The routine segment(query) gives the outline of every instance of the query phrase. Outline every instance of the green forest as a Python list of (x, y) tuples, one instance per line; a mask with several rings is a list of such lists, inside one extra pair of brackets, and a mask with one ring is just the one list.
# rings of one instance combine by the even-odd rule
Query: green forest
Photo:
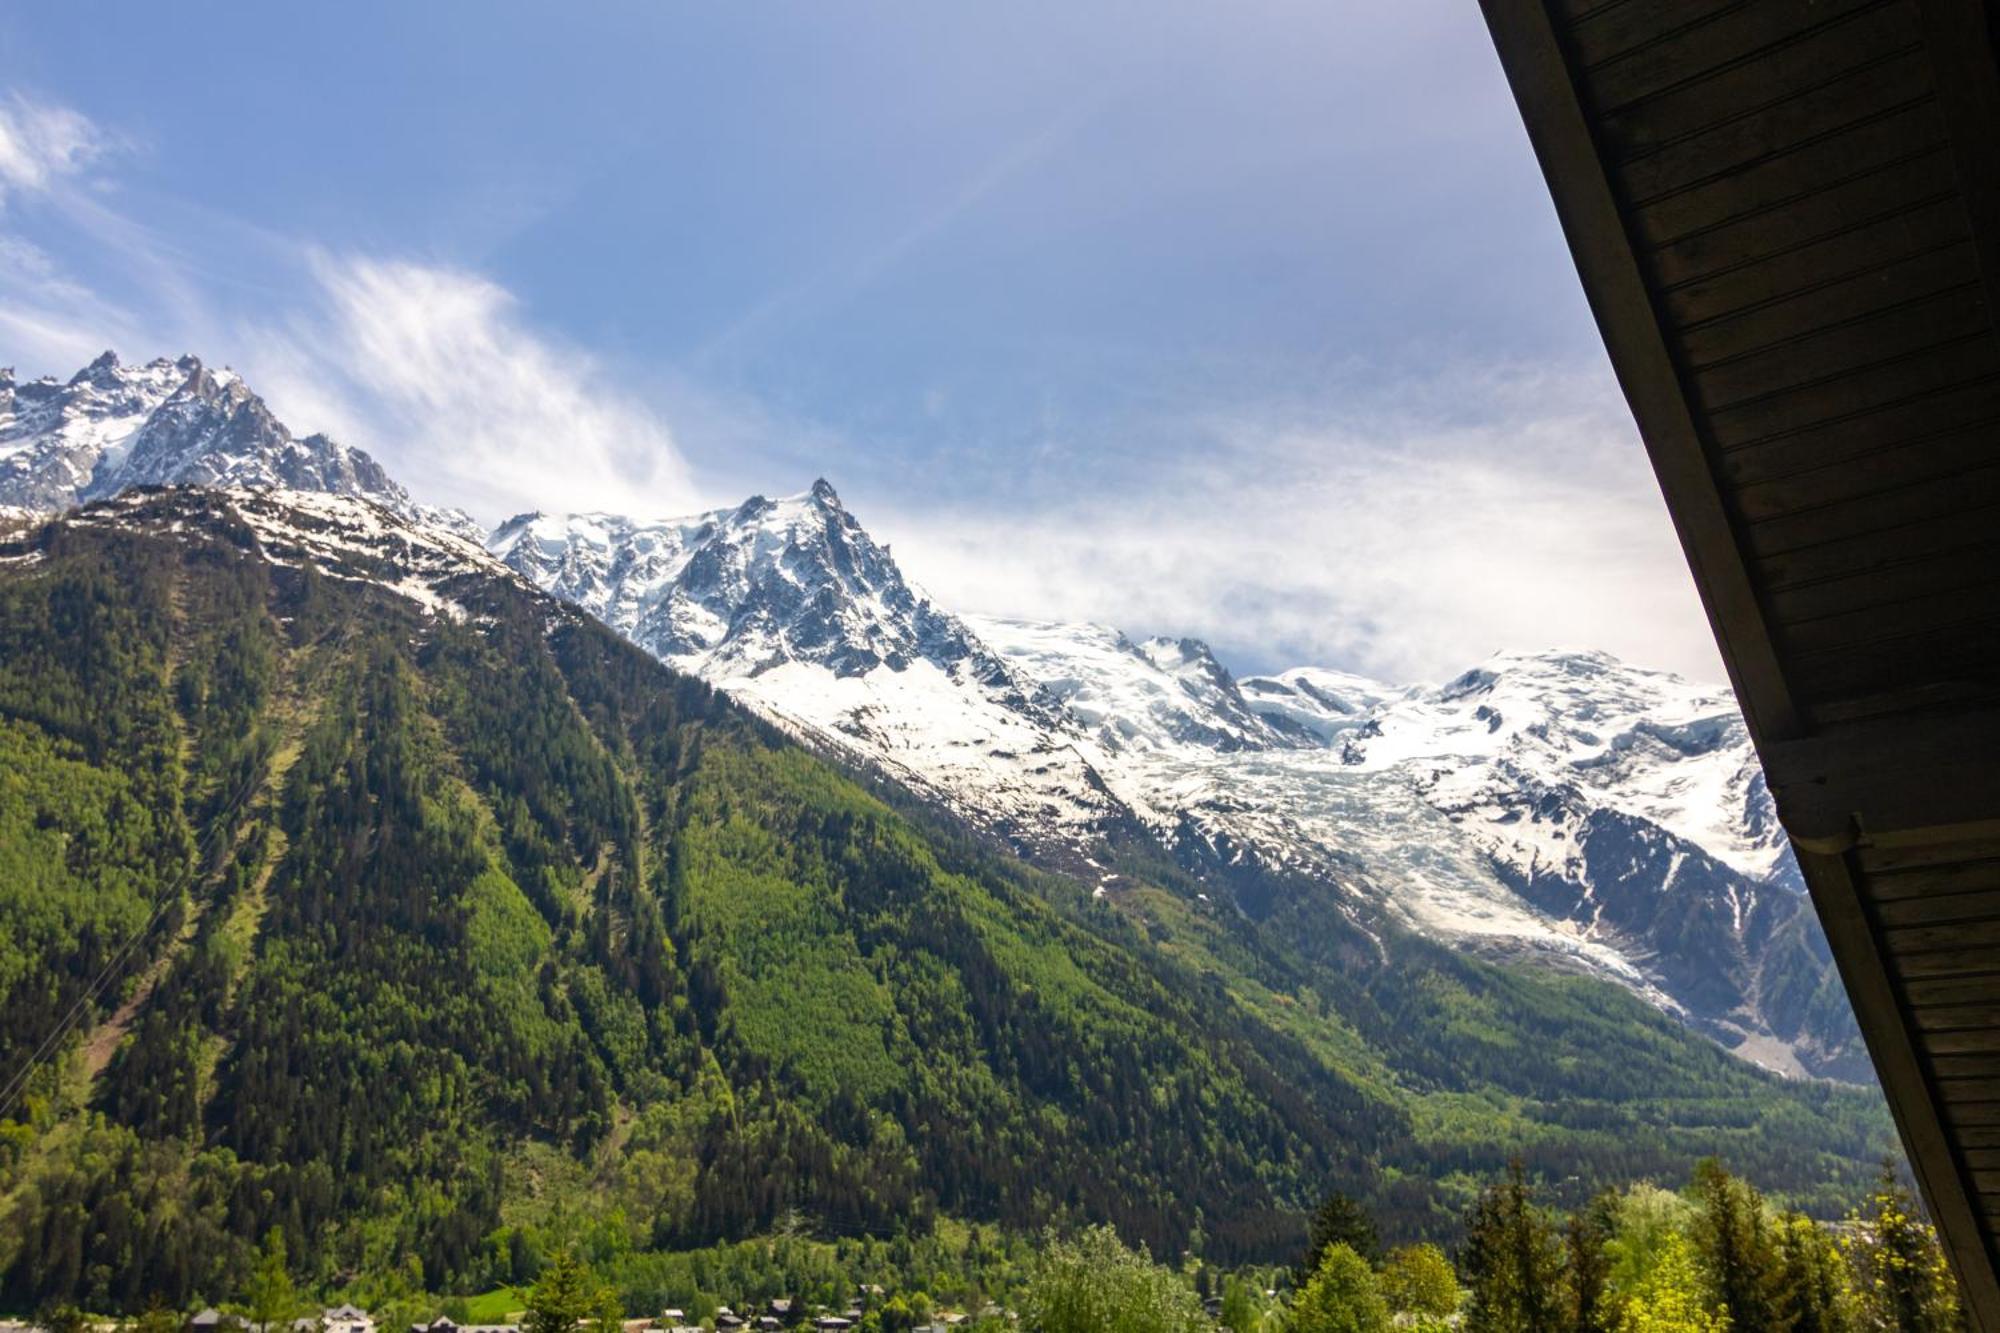
[(0, 1309), (137, 1313), (224, 1300), (273, 1267), (316, 1293), (383, 1284), (374, 1300), (517, 1289), (575, 1246), (640, 1313), (671, 1295), (733, 1291), (717, 1274), (783, 1247), (835, 1286), (874, 1270), (927, 1286), (1045, 1262), (1078, 1235), (1226, 1273), (1293, 1262), (1328, 1190), (1354, 1198), (1391, 1244), (1474, 1245), (1467, 1219), (1512, 1159), (1554, 1208), (1583, 1209), (1604, 1187), (1685, 1178), (1696, 1160), (1719, 1154), (1785, 1210), (1832, 1221), (1864, 1199), (1893, 1136), (1876, 1092), (1765, 1075), (1605, 982), (1492, 965), (1347, 919), (1333, 894), (1289, 894), (1256, 922), (1200, 898), (1160, 849), (1136, 840), (1104, 852), (1142, 886), (1114, 906), (809, 753), (586, 619), (504, 578), (469, 570), (449, 591), (463, 615), (433, 614), (398, 592), (395, 552), (357, 553), (344, 571), (270, 558), (225, 497), (171, 491), (0, 540), (0, 1074), (30, 1071), (0, 1104)]
[[(729, 1329), (767, 1315), (784, 1328), (830, 1318), (865, 1333), (953, 1327), (994, 1330), (1022, 1326), (1040, 1333), (1438, 1333), (1455, 1328), (1475, 1333), (1827, 1333), (1954, 1333), (1963, 1327), (1959, 1295), (1936, 1236), (1907, 1190), (1887, 1168), (1864, 1200), (1833, 1224), (1778, 1207), (1711, 1158), (1676, 1192), (1648, 1182), (1602, 1191), (1568, 1214), (1544, 1206), (1518, 1164), (1476, 1196), (1452, 1253), (1428, 1241), (1385, 1246), (1373, 1216), (1346, 1195), (1330, 1195), (1313, 1215), (1308, 1237), (1290, 1266), (1219, 1268), (1189, 1254), (1174, 1262), (1125, 1243), (1110, 1225), (1047, 1230), (1031, 1241), (1002, 1241), (953, 1226), (889, 1243), (812, 1241), (789, 1226), (767, 1237), (667, 1256), (624, 1249), (616, 1229), (591, 1228), (543, 1252), (529, 1249), (533, 1280), (473, 1295), (437, 1298), (419, 1290), (414, 1273), (372, 1275), (315, 1293), (293, 1283), (282, 1230), (268, 1232), (228, 1314), (237, 1329), (267, 1333), (322, 1310), (322, 1298), (364, 1302), (382, 1329), (504, 1320), (527, 1333), (622, 1333), (630, 1315), (664, 1329)], [(156, 1303), (123, 1323), (130, 1333), (174, 1333), (184, 1314)], [(47, 1333), (80, 1333), (91, 1317), (61, 1304), (40, 1313)]]

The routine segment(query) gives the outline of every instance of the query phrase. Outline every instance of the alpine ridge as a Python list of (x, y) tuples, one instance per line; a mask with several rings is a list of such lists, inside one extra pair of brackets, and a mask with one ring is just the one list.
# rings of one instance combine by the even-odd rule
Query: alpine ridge
[(793, 733), (907, 785), (1046, 864), (1089, 878), (1103, 897), (1120, 893), (1115, 848), (1134, 835), (1167, 849), (1183, 868), (1253, 917), (1270, 914), (1284, 897), (1322, 895), (1358, 924), (1381, 919), (1483, 954), (1612, 978), (1750, 1059), (1788, 1072), (1867, 1079), (1868, 1064), (1731, 696), (1588, 651), (1501, 654), (1439, 687), (1399, 686), (1313, 666), (1238, 682), (1200, 641), (1169, 636), (1136, 640), (1110, 627), (950, 615), (915, 588), (822, 480), (805, 494), (655, 523), (601, 515), (521, 515), (494, 534), (492, 551), (539, 586), (582, 605), (662, 660), (710, 681)]
[(213, 487), (278, 487), (368, 498), (400, 514), (466, 535), (480, 535), (477, 525), (463, 512), (417, 505), (370, 455), (317, 434), (297, 439), (235, 372), (209, 367), (192, 354), (128, 367), (108, 350), (65, 382), (50, 376), (18, 383), (11, 368), (0, 369), (0, 508), (45, 514), (116, 494), (132, 486), (179, 484)]
[[(1085, 845), (1126, 814), (1077, 747), (1086, 737), (1056, 698), (985, 645), (969, 626), (907, 582), (886, 549), (874, 542), (823, 479), (803, 494), (775, 500), (755, 496), (736, 507), (674, 520), (643, 522), (611, 515), (519, 515), (500, 526), (488, 543), (494, 554), (540, 587), (580, 606), (667, 664), (719, 684), (778, 724), (909, 786), (1022, 848), (1055, 856)], [(997, 761), (1018, 778), (1004, 785), (991, 779)]]
[(665, 664), (709, 682), (813, 748), (896, 784), (1114, 902), (1135, 882), (1120, 861), (1132, 854), (1166, 856), (1201, 894), (1259, 921), (1309, 903), (1365, 933), (1385, 923), (1486, 956), (1612, 979), (1747, 1058), (1783, 1071), (1866, 1080), (1868, 1064), (1731, 696), (1589, 651), (1500, 654), (1440, 686), (1402, 686), (1314, 665), (1238, 680), (1198, 639), (1129, 636), (1111, 627), (956, 615), (915, 585), (822, 478), (805, 492), (672, 519), (523, 513), (484, 535), (466, 514), (419, 505), (366, 454), (316, 435), (296, 439), (239, 377), (187, 357), (128, 368), (108, 352), (67, 381), (0, 378), (0, 506), (46, 514), (143, 485), (182, 484), (363, 497), (420, 529), (451, 536), (451, 559), (489, 560), (591, 614)]

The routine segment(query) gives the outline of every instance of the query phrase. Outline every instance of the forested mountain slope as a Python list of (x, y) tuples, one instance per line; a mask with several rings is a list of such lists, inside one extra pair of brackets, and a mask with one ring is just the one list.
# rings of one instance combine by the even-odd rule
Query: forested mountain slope
[(1648, 1174), (1679, 1178), (1692, 1158), (1720, 1151), (1758, 1182), (1808, 1203), (1851, 1199), (1890, 1140), (1877, 1096), (1759, 1073), (1608, 982), (1492, 965), (1299, 899), (1259, 921), (1208, 903), (1184, 872), (1134, 846), (1119, 903), (1022, 864), (894, 794), (876, 794), (456, 538), (360, 500), (298, 492), (139, 491), (0, 536), (0, 1078), (11, 1077), (73, 1006), (81, 1016), (0, 1121), (0, 1302), (18, 1309), (65, 1297), (101, 1310), (224, 1292), (274, 1225), (306, 1274), (388, 1270), (413, 1257), (434, 1291), (481, 1270), (527, 1203), (560, 1194), (628, 1226), (633, 1245), (670, 1247), (759, 1232), (795, 1208), (823, 1233), (892, 1235), (948, 1213), (1027, 1227), (1053, 1217), (1107, 1219), (1166, 1254), (1192, 1246), (1220, 1261), (1290, 1256), (1307, 1207), (1332, 1185), (1366, 1196), (1396, 1234), (1446, 1233), (1475, 1181), (1516, 1153), (1567, 1190)]

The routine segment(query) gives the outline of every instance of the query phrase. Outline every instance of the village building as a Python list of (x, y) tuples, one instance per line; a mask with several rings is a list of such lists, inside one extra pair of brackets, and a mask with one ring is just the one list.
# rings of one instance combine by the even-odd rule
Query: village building
[(511, 1324), (460, 1325), (446, 1316), (442, 1315), (428, 1324), (421, 1323), (411, 1324), (411, 1333), (520, 1333), (520, 1325)]

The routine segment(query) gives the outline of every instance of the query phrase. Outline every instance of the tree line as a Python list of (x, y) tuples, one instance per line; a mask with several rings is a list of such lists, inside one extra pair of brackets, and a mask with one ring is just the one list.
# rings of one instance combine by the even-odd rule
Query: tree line
[[(1465, 1217), (1463, 1241), (1450, 1253), (1429, 1242), (1384, 1248), (1374, 1217), (1346, 1194), (1331, 1194), (1314, 1215), (1308, 1239), (1290, 1268), (1217, 1269), (1191, 1253), (1166, 1263), (1104, 1224), (1022, 1238), (962, 1227), (955, 1241), (940, 1235), (885, 1243), (812, 1241), (807, 1220), (791, 1216), (775, 1234), (720, 1250), (679, 1256), (678, 1271), (662, 1270), (659, 1256), (621, 1249), (602, 1223), (571, 1228), (571, 1240), (543, 1252), (516, 1232), (517, 1264), (534, 1270), (532, 1284), (496, 1293), (524, 1333), (616, 1333), (622, 1319), (672, 1306), (711, 1329), (720, 1310), (757, 1311), (782, 1295), (802, 1309), (861, 1309), (861, 1333), (906, 1333), (953, 1308), (967, 1327), (1017, 1327), (1041, 1333), (1444, 1333), (1951, 1333), (1964, 1327), (1958, 1291), (1936, 1235), (1909, 1190), (1886, 1165), (1874, 1189), (1842, 1219), (1827, 1223), (1778, 1206), (1712, 1158), (1678, 1191), (1645, 1182), (1604, 1191), (1567, 1213), (1545, 1206), (1519, 1163), (1481, 1191)], [(282, 1230), (272, 1229), (228, 1309), (255, 1333), (284, 1329), (310, 1306), (289, 1276)], [(385, 1330), (445, 1314), (462, 1323), (476, 1318), (468, 1298), (423, 1296), (414, 1273), (371, 1276), (321, 1294), (374, 1304)], [(50, 1333), (81, 1333), (85, 1318), (71, 1306), (52, 1306), (39, 1320)], [(127, 1323), (131, 1333), (170, 1333), (179, 1323), (156, 1305)], [(479, 1298), (488, 1321), (500, 1317), (491, 1295)]]

